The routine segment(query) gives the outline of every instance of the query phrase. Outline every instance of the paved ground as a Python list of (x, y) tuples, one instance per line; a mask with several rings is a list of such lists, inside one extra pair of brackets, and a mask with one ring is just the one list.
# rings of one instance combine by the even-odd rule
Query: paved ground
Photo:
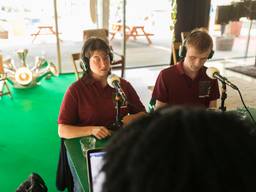
[[(169, 64), (171, 51), (170, 50), (170, 46), (171, 38), (167, 36), (159, 35), (152, 37), (152, 44), (148, 45), (145, 37), (140, 37), (136, 40), (130, 40), (127, 42), (126, 61), (126, 65), (128, 68), (145, 66), (146, 67), (154, 65), (165, 65)], [(27, 63), (34, 66), (35, 57), (38, 56), (44, 55), (47, 60), (51, 61), (57, 65), (57, 55), (56, 57), (57, 49), (55, 44), (55, 40), (52, 36), (50, 39), (42, 36), (37, 38), (33, 44), (32, 39), (20, 40), (18, 39), (10, 41), (11, 40), (0, 40), (0, 49), (5, 57), (10, 56), (18, 67), (20, 64), (15, 50), (27, 48), (29, 51), (27, 59)], [(70, 41), (64, 40), (61, 44), (62, 66), (62, 72), (64, 73), (73, 72), (71, 54), (75, 52), (80, 52), (82, 45), (82, 41)], [(244, 56), (245, 52), (246, 38), (242, 36), (235, 39), (234, 45), (232, 51), (220, 51), (216, 50), (214, 55), (213, 60), (219, 59), (221, 58), (240, 57)], [(114, 51), (121, 52), (121, 40), (117, 38), (111, 41)], [(255, 50), (256, 38), (255, 36), (251, 38), (249, 46), (249, 55), (255, 55)]]

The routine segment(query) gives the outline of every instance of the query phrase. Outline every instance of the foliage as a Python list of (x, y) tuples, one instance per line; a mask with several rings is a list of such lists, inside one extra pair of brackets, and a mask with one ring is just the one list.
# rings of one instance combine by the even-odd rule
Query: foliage
[(173, 35), (173, 43), (175, 40), (175, 25), (177, 21), (177, 0), (172, 0), (171, 7), (171, 21), (170, 30), (172, 31)]

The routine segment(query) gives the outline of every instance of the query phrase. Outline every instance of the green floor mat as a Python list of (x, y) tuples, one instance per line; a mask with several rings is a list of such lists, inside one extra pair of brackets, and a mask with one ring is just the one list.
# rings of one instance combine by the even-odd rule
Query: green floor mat
[(0, 128), (1, 132), (0, 137), (0, 179), (1, 183), (0, 187), (0, 191), (9, 192), (15, 191), (16, 188), (29, 176), (31, 172), (37, 172), (45, 181), (49, 191), (57, 191), (55, 185), (56, 170), (59, 153), (59, 147), (60, 143), (57, 131), (57, 119), (60, 105), (64, 94), (68, 86), (75, 81), (75, 77), (72, 73), (68, 75), (62, 75), (58, 77), (53, 77), (48, 80), (42, 80), (39, 86), (26, 89), (15, 89), (10, 85), (13, 98), (12, 99), (8, 96), (3, 96), (0, 101)]

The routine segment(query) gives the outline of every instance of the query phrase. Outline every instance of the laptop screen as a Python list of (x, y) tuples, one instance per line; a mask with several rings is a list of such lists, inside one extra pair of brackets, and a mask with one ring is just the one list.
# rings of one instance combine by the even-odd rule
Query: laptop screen
[(88, 173), (89, 187), (91, 192), (101, 192), (102, 186), (105, 176), (103, 172), (101, 172), (101, 169), (103, 165), (103, 160), (105, 152), (101, 149), (92, 149), (87, 151), (87, 165)]

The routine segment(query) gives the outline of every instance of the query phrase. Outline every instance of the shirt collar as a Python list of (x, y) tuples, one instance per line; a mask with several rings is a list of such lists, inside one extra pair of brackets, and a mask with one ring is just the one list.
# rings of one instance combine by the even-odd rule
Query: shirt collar
[(179, 73), (179, 74), (183, 75), (181, 74), (185, 74), (183, 65), (184, 65), (183, 61), (182, 61), (177, 64), (176, 65), (177, 69)]
[(83, 83), (88, 84), (94, 84), (96, 82), (90, 75), (86, 75), (82, 77), (81, 80)]
[(114, 89), (107, 84), (107, 86), (103, 87), (102, 87), (101, 83), (90, 76), (86, 76), (82, 77), (82, 79), (80, 79), (84, 84), (88, 85), (92, 85), (102, 89), (112, 89), (110, 90)]

